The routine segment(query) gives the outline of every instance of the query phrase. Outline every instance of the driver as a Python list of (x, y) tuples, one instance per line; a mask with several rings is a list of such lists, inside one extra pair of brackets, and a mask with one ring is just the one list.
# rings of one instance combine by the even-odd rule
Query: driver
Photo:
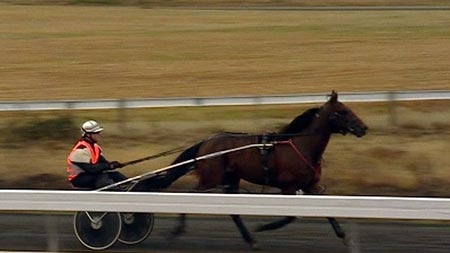
[(82, 188), (97, 189), (127, 179), (123, 174), (114, 170), (124, 166), (123, 164), (117, 161), (108, 162), (103, 155), (102, 150), (98, 143), (103, 129), (95, 120), (90, 120), (83, 123), (81, 128), (82, 136), (75, 144), (67, 158), (67, 168), (68, 180), (73, 187)]

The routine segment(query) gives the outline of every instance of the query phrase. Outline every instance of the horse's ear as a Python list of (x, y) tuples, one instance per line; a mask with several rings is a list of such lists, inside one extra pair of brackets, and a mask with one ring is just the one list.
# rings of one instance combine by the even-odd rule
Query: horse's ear
[(337, 102), (338, 98), (338, 96), (337, 91), (336, 93), (333, 89), (332, 92), (330, 96), (329, 102), (332, 103)]

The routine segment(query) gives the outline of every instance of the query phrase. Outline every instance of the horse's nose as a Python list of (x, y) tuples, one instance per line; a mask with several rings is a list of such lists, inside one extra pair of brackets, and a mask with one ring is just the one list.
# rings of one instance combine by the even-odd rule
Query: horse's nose
[(361, 133), (359, 137), (360, 137), (364, 136), (367, 132), (368, 128), (366, 125), (363, 125), (361, 129)]
[(357, 137), (361, 137), (365, 135), (368, 129), (368, 128), (364, 123), (360, 122), (361, 123), (356, 125), (358, 126), (355, 128), (355, 134)]
[(355, 123), (355, 125), (358, 125), (361, 130), (365, 132), (366, 130), (367, 132), (368, 128), (366, 124), (361, 120), (357, 120)]

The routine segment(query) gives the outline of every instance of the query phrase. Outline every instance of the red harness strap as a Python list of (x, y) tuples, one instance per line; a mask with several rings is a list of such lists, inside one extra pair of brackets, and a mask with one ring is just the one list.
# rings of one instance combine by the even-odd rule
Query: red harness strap
[(320, 162), (315, 166), (312, 165), (304, 156), (301, 152), (294, 144), (292, 139), (290, 139), (286, 141), (277, 141), (273, 143), (276, 144), (289, 144), (291, 147), (295, 152), (308, 167), (311, 168), (314, 173), (314, 177), (315, 181), (319, 181), (321, 174), (321, 166)]

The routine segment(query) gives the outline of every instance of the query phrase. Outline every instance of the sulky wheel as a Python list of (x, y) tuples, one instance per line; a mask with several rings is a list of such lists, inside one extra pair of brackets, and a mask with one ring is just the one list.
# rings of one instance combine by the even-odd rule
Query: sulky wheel
[(139, 243), (145, 240), (149, 236), (152, 231), (154, 222), (154, 217), (152, 213), (121, 213), (122, 217), (122, 229), (118, 240), (122, 243), (130, 245)]
[(74, 230), (76, 235), (78, 239), (83, 245), (92, 250), (103, 250), (113, 245), (117, 240), (120, 234), (122, 226), (122, 223), (120, 214), (116, 212), (89, 212), (83, 211), (81, 212), (77, 212), (74, 217)]

